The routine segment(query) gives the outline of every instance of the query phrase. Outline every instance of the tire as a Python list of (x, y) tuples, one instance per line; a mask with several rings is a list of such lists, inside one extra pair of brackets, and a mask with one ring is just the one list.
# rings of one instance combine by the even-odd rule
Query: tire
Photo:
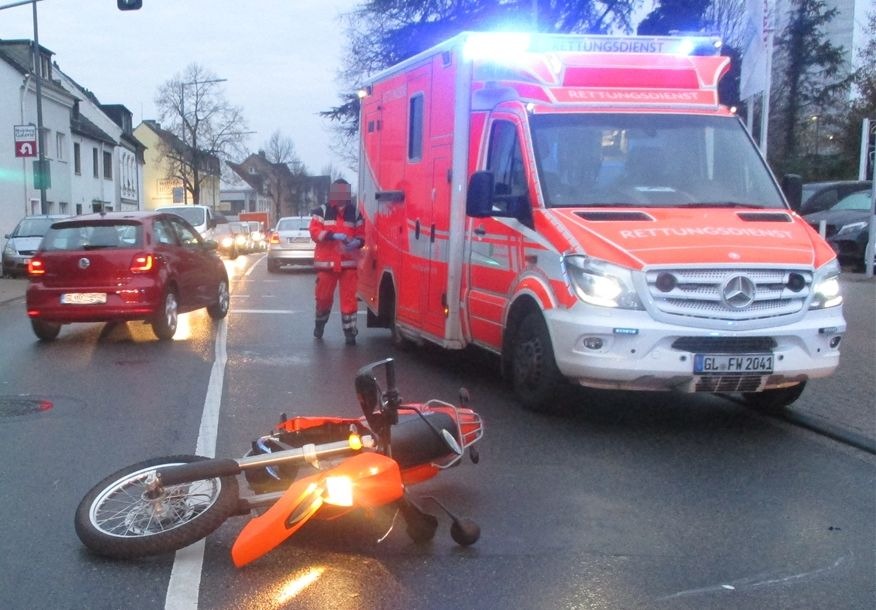
[(207, 307), (207, 312), (211, 319), (218, 320), (225, 318), (229, 310), (230, 304), (230, 293), (227, 279), (223, 278), (219, 283), (217, 291), (217, 299), (215, 303)]
[(173, 552), (206, 537), (237, 511), (239, 497), (236, 477), (213, 478), (166, 487), (155, 501), (145, 499), (145, 479), (158, 467), (201, 461), (209, 458), (190, 455), (177, 455), (147, 460), (127, 467), (109, 476), (89, 491), (80, 503), (75, 513), (75, 528), (77, 535), (84, 545), (96, 554), (114, 558), (126, 559)]
[(60, 323), (54, 323), (36, 319), (31, 319), (31, 325), (34, 333), (40, 341), (49, 342), (55, 340), (60, 333), (61, 325)]
[(151, 325), (154, 333), (160, 341), (168, 341), (172, 339), (176, 332), (178, 323), (179, 307), (178, 301), (176, 293), (173, 289), (168, 289), (164, 297), (162, 306), (156, 313), (151, 321)]
[(805, 381), (793, 386), (786, 388), (767, 390), (760, 392), (748, 392), (741, 394), (745, 403), (753, 408), (766, 414), (776, 415), (785, 411), (787, 407), (799, 398), (806, 386)]
[(277, 262), (270, 259), (268, 259), (267, 262), (267, 269), (269, 273), (277, 273), (280, 271), (280, 267), (277, 263)]
[(523, 407), (534, 412), (551, 413), (559, 413), (565, 409), (560, 396), (568, 384), (557, 367), (549, 334), (542, 315), (537, 312), (531, 312), (524, 317), (513, 336), (510, 347), (510, 363), (511, 383), (514, 391)]

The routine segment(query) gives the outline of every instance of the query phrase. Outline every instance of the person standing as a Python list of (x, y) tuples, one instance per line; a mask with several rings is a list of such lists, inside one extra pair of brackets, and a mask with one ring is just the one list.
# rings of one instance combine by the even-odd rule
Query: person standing
[(335, 287), (339, 284), (340, 306), (342, 324), (346, 345), (355, 345), (357, 332), (357, 309), (356, 288), (359, 251), (364, 246), (364, 222), (352, 198), (350, 183), (341, 178), (331, 184), (327, 203), (311, 211), (310, 234), (316, 245), (314, 256), (314, 266), (317, 272), (315, 291), (315, 324), (313, 333), (315, 338), (321, 339), (330, 314), (334, 298)]

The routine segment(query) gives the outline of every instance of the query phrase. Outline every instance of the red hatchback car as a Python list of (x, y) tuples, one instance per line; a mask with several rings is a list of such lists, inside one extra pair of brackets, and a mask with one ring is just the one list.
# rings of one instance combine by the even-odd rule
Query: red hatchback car
[(28, 266), (30, 283), (26, 293), (27, 312), (34, 332), (40, 340), (51, 341), (57, 337), (63, 324), (78, 322), (109, 322), (143, 320), (150, 323), (155, 334), (161, 340), (170, 340), (177, 330), (178, 314), (206, 307), (211, 318), (220, 319), (226, 316), (230, 304), (229, 281), (225, 267), (218, 255), (215, 242), (205, 242), (191, 225), (176, 214), (156, 212), (113, 212), (72, 217), (52, 224)]

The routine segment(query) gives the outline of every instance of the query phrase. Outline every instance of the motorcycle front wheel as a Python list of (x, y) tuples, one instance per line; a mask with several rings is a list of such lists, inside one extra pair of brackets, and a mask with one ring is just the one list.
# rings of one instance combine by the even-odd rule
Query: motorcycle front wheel
[(149, 490), (147, 480), (155, 471), (165, 467), (209, 459), (192, 455), (176, 455), (148, 460), (126, 467), (107, 477), (90, 490), (79, 504), (75, 516), (75, 530), (82, 543), (93, 552), (108, 557), (126, 559), (173, 552), (204, 538), (215, 530), (229, 517), (237, 512), (239, 496), (237, 479), (233, 477), (212, 478), (163, 487), (157, 493)]

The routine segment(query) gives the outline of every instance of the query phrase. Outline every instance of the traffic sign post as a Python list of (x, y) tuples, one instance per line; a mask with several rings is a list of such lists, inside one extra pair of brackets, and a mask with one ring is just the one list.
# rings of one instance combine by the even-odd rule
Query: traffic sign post
[(37, 127), (34, 125), (14, 125), (15, 157), (36, 157), (38, 154), (38, 146)]

